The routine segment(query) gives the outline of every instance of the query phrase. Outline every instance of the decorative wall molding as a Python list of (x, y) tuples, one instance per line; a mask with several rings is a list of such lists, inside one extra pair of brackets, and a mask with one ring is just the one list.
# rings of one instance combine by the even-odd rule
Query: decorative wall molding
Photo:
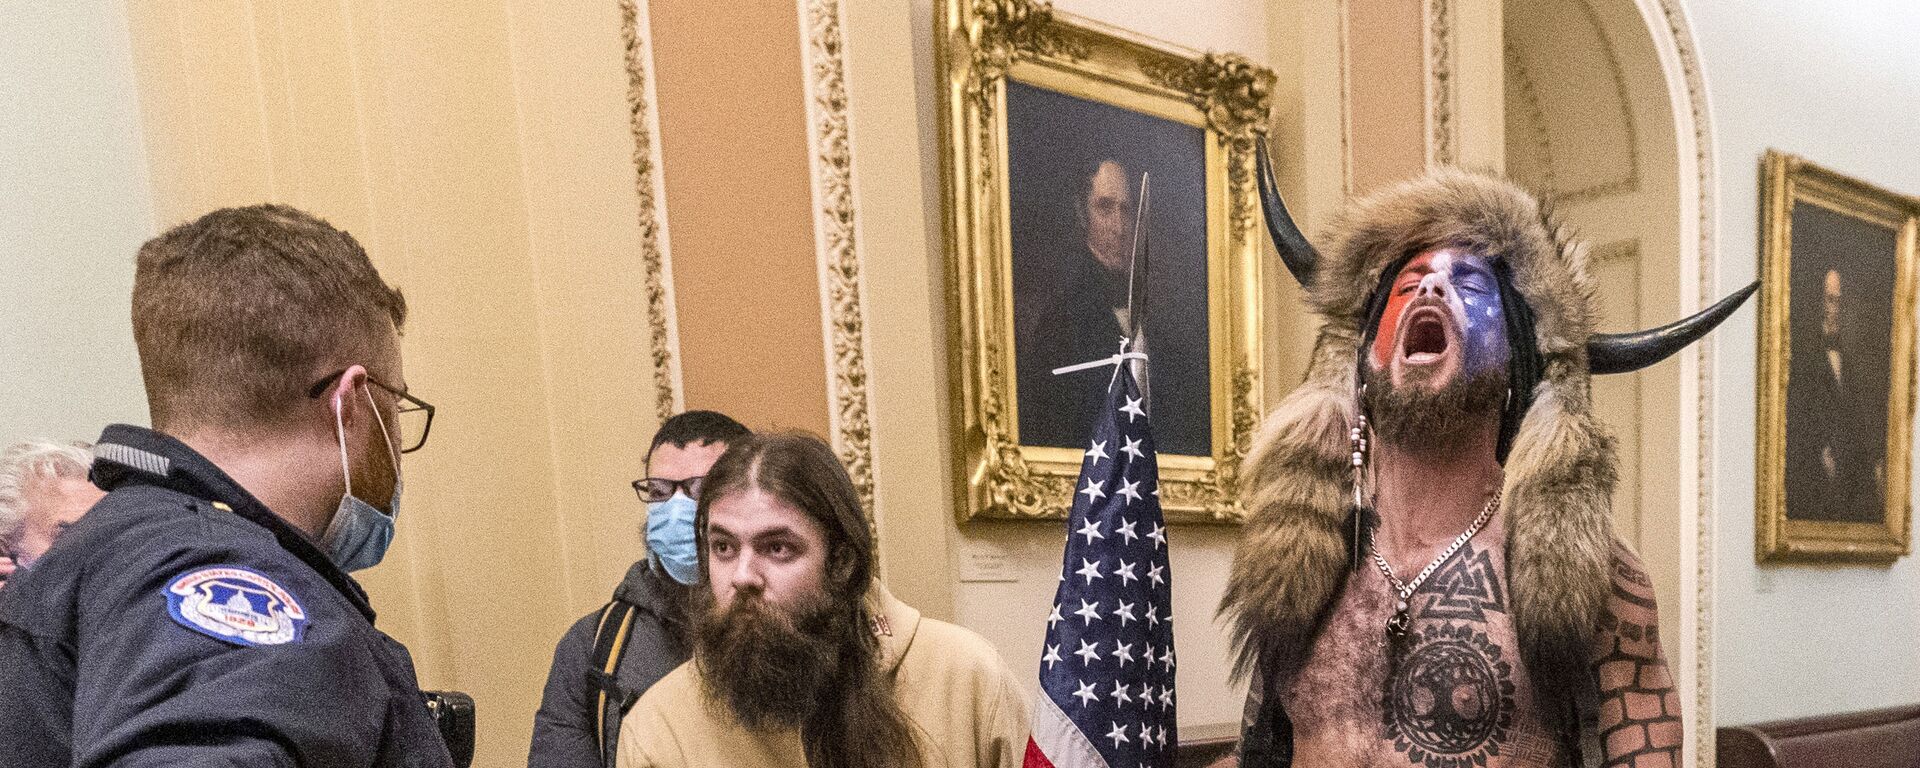
[[(1693, 765), (1709, 768), (1715, 764), (1715, 739), (1713, 711), (1713, 568), (1715, 563), (1713, 450), (1714, 444), (1712, 372), (1712, 343), (1695, 344), (1687, 353), (1694, 358), (1695, 380), (1689, 383), (1697, 390), (1695, 421), (1695, 538), (1694, 589), (1693, 638), (1694, 712)], [(1683, 312), (1712, 302), (1718, 295), (1715, 278), (1714, 227), (1715, 213), (1713, 148), (1706, 90), (1691, 28), (1679, 0), (1637, 0), (1658, 47), (1669, 44), (1687, 100), (1685, 115), (1675, 105), (1676, 139), (1691, 138), (1694, 178), (1683, 179), (1682, 192), (1690, 185), (1697, 196), (1696, 221), (1695, 295), (1692, 302), (1683, 302)], [(1663, 56), (1663, 69), (1670, 80), (1675, 74)], [(1683, 135), (1684, 128), (1691, 127), (1691, 137)]]
[[(1554, 148), (1547, 122), (1549, 118), (1534, 79), (1518, 49), (1510, 40), (1503, 42), (1503, 56), (1509, 76), (1516, 79), (1528, 128), (1525, 139), (1532, 145), (1534, 153), (1543, 161), (1544, 182), (1557, 204), (1567, 204), (1614, 195), (1635, 193), (1641, 189), (1641, 160), (1639, 150), (1623, 153), (1627, 166), (1623, 175), (1579, 188), (1562, 188), (1554, 171)], [(1640, 133), (1626, 79), (1616, 47), (1590, 1), (1581, 0), (1571, 4), (1583, 16), (1597, 38), (1600, 51), (1607, 63), (1608, 81), (1622, 108), (1619, 113), (1627, 147), (1640, 147)], [(1516, 106), (1510, 103), (1506, 106), (1511, 111)]]
[[(1510, 115), (1516, 111), (1523, 115), (1526, 128), (1525, 140), (1540, 161), (1536, 183), (1542, 184), (1545, 190), (1559, 189), (1554, 172), (1551, 137), (1544, 108), (1537, 85), (1511, 39), (1503, 40), (1503, 57), (1505, 61), (1509, 95), (1517, 95), (1519, 104), (1510, 98), (1504, 104), (1505, 111)], [(1515, 139), (1512, 129), (1513, 120), (1507, 119), (1509, 147)], [(1514, 160), (1508, 157), (1508, 174), (1513, 174)]]
[(647, 321), (652, 350), (656, 416), (662, 422), (684, 407), (678, 356), (678, 338), (672, 289), (671, 267), (660, 168), (659, 133), (652, 66), (651, 38), (646, 13), (646, 0), (619, 0), (628, 78), (628, 102), (634, 145), (632, 157), (636, 172), (635, 182), (639, 203), (639, 222)]
[(1338, 55), (1340, 102), (1339, 110), (1340, 128), (1341, 196), (1336, 208), (1343, 208), (1354, 195), (1354, 176), (1352, 142), (1352, 114), (1351, 61), (1351, 36), (1349, 0), (1336, 0), (1338, 24)]
[(1426, 54), (1424, 58), (1426, 111), (1428, 124), (1426, 153), (1428, 166), (1451, 165), (1459, 163), (1456, 117), (1459, 85), (1455, 73), (1457, 53), (1455, 42), (1454, 8), (1451, 0), (1427, 0), (1422, 28), (1426, 42)]
[(831, 442), (851, 476), (867, 513), (870, 528), (874, 526), (875, 486), (872, 469), (873, 446), (868, 387), (871, 377), (865, 329), (867, 314), (861, 256), (858, 246), (853, 164), (850, 146), (849, 103), (845, 79), (845, 42), (841, 0), (798, 0), (803, 37), (801, 52), (808, 119), (809, 157), (815, 212), (815, 235), (820, 279), (823, 330), (826, 340)]

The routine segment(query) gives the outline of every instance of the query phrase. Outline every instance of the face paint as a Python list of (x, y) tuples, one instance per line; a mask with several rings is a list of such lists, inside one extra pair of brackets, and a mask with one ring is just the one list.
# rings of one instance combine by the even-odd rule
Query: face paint
[(1415, 365), (1446, 364), (1450, 355), (1457, 357), (1461, 378), (1471, 377), (1504, 367), (1508, 357), (1504, 311), (1493, 267), (1488, 259), (1456, 249), (1437, 249), (1421, 253), (1407, 263), (1389, 287), (1389, 295), (1370, 350), (1370, 361), (1374, 370), (1388, 370), (1397, 362)]

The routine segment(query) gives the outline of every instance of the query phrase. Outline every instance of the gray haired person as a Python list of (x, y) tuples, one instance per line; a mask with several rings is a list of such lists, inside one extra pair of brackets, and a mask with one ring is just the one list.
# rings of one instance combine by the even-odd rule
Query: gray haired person
[(0, 452), (0, 588), (17, 569), (29, 567), (52, 546), (61, 533), (88, 511), (105, 494), (86, 480), (92, 459), (87, 443), (64, 443), (37, 439), (17, 443)]

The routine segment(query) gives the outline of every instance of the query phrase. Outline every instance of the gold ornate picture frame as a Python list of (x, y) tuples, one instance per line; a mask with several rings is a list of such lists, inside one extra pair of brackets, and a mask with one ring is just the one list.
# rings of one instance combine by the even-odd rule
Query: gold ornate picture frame
[(1914, 405), (1916, 237), (1920, 234), (1920, 201), (1879, 188), (1784, 153), (1769, 151), (1761, 164), (1762, 294), (1759, 341), (1756, 556), (1760, 562), (1888, 563), (1910, 553), (1910, 462)]
[(1151, 251), (1146, 348), (1160, 472), (1159, 499), (1170, 522), (1238, 523), (1238, 471), (1261, 412), (1262, 288), (1254, 150), (1267, 116), (1274, 74), (1235, 55), (1196, 54), (1024, 0), (940, 0), (937, 16), (937, 67), (941, 91), (954, 431), (959, 519), (1063, 519), (1093, 424), (1080, 408), (1100, 399), (1110, 368), (1048, 380), (1048, 369), (1114, 354), (1103, 318), (1121, 324), (1132, 303), (1100, 304), (1098, 283), (1122, 273), (1110, 244), (1120, 240), (1101, 206), (1125, 212), (1126, 242), (1132, 242), (1133, 197), (1142, 169), (1152, 171)]

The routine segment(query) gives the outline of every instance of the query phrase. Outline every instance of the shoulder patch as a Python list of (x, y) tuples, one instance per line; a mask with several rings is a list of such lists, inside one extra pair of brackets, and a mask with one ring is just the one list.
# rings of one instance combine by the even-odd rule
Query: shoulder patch
[(223, 641), (246, 647), (276, 645), (301, 641), (307, 622), (305, 611), (296, 598), (264, 574), (240, 566), (220, 565), (193, 569), (173, 579), (164, 590), (170, 615), (176, 622), (189, 629)]

